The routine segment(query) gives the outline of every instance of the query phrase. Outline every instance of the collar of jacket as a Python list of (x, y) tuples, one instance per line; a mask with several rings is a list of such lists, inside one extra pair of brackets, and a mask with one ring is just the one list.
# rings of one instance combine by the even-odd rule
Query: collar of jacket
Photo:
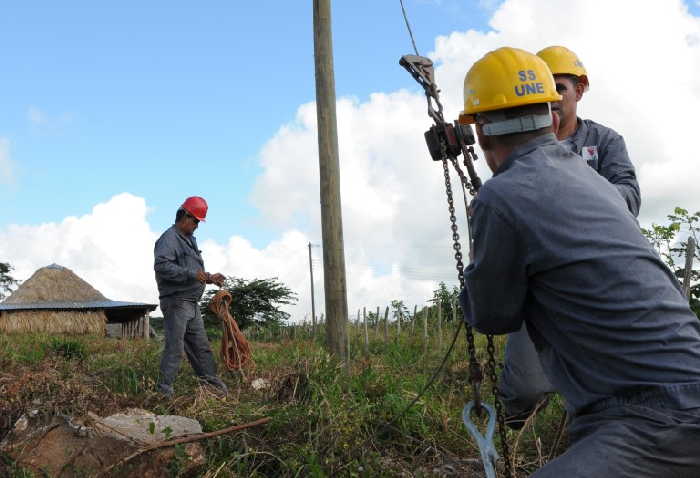
[(557, 139), (553, 133), (546, 133), (516, 147), (501, 165), (493, 174), (494, 177), (510, 168), (515, 160), (531, 152), (541, 146), (548, 144), (558, 144)]
[(200, 253), (199, 252), (194, 235), (190, 236), (189, 238), (183, 235), (179, 230), (176, 225), (173, 225), (172, 227), (180, 240), (184, 241), (187, 246), (193, 249), (198, 253)]
[(587, 136), (589, 127), (581, 118), (577, 117), (577, 128), (574, 133), (569, 139), (575, 146), (575, 150), (579, 155), (583, 147), (585, 140)]

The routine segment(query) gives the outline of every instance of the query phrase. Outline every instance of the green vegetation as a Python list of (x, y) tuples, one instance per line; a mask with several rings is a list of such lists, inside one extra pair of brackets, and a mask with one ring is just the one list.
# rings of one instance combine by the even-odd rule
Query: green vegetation
[(79, 360), (83, 360), (87, 355), (85, 346), (83, 342), (69, 338), (53, 337), (48, 343), (45, 348), (50, 351), (69, 360), (75, 359)]
[(676, 206), (673, 213), (666, 216), (669, 221), (668, 225), (660, 225), (654, 224), (648, 229), (642, 228), (642, 232), (659, 254), (662, 259), (679, 279), (682, 280), (685, 268), (685, 259), (687, 252), (688, 237), (693, 237), (697, 246), (695, 250), (693, 268), (691, 272), (690, 305), (696, 315), (700, 316), (700, 245), (697, 240), (700, 232), (700, 211), (691, 214), (688, 210)]
[(18, 281), (13, 278), (10, 274), (13, 268), (9, 263), (4, 263), (0, 262), (0, 302), (11, 292), (14, 285), (18, 284)]
[[(296, 332), (297, 340), (253, 343), (255, 368), (242, 374), (225, 372), (224, 377), (232, 392), (224, 401), (200, 388), (189, 366), (185, 363), (176, 383), (176, 398), (166, 403), (154, 391), (158, 375), (159, 343), (153, 342), (114, 340), (92, 337), (53, 337), (37, 335), (0, 336), (0, 365), (5, 393), (0, 395), (0, 415), (9, 417), (6, 427), (38, 402), (41, 408), (81, 417), (89, 410), (104, 416), (128, 407), (138, 407), (162, 414), (176, 414), (196, 418), (207, 432), (267, 416), (273, 417), (268, 425), (204, 441), (208, 461), (202, 473), (219, 471), (218, 476), (401, 476), (403, 471), (426, 477), (444, 474), (448, 467), (466, 475), (480, 469), (476, 447), (461, 423), (461, 409), (469, 397), (466, 356), (454, 353), (443, 375), (418, 403), (392, 427), (386, 426), (423, 388), (447, 347), (451, 326), (445, 328), (444, 348), (437, 347), (437, 337), (432, 337), (426, 354), (421, 334), (406, 327), (398, 339), (394, 327), (389, 342), (383, 343), (383, 327), (371, 331), (368, 352), (364, 350), (364, 328), (351, 327), (351, 366), (349, 370), (332, 359), (304, 328)], [(556, 399), (523, 433), (509, 431), (511, 446), (518, 442), (516, 462), (521, 473), (533, 471), (546, 457), (555, 437), (562, 410)], [(168, 468), (171, 476), (178, 476), (184, 455), (176, 450), (174, 461)], [(270, 383), (268, 387), (255, 391), (251, 382), (258, 377)], [(487, 383), (481, 388), (485, 400), (493, 402)], [(55, 351), (83, 350), (82, 361), (74, 354)], [(459, 338), (456, 350), (465, 351), (464, 337)], [(43, 351), (37, 355), (30, 354), (30, 349)], [(0, 428), (0, 437), (8, 430)], [(476, 349), (485, 350), (483, 342)]]
[[(234, 277), (227, 277), (222, 288), (230, 292), (232, 296), (230, 311), (242, 330), (254, 325), (267, 327), (272, 326), (278, 326), (286, 322), (290, 318), (290, 314), (281, 310), (281, 306), (295, 304), (297, 300), (296, 294), (276, 278), (247, 280)], [(208, 306), (217, 290), (209, 290), (202, 299), (200, 306), (202, 315), (208, 328), (219, 328), (219, 319), (209, 311)]]

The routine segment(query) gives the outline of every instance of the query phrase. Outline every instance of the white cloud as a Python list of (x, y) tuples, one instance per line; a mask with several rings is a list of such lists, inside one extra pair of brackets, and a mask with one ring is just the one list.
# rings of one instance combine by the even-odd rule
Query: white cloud
[[(348, 301), (351, 311), (363, 306), (375, 307), (401, 297), (410, 303), (422, 303), (427, 299), (436, 279), (455, 279), (443, 175), (441, 165), (430, 160), (421, 134), (430, 123), (425, 115), (425, 98), (402, 91), (390, 94), (374, 94), (366, 104), (348, 99), (339, 100), (337, 108), (341, 170), (341, 193), (348, 282)], [(281, 227), (307, 223), (310, 237), (321, 238), (315, 105), (309, 104), (301, 106), (294, 122), (283, 127), (261, 152), (261, 160), (264, 170), (257, 183), (253, 197), (255, 203), (267, 218)], [(464, 217), (464, 207), (455, 187), (459, 217)], [(300, 269), (306, 281), (309, 274)]]
[(10, 157), (9, 146), (9, 140), (5, 138), (0, 138), (0, 184), (7, 184), (5, 185), (13, 184), (15, 179), (14, 168), (14, 164)]
[(69, 267), (108, 297), (115, 300), (153, 301), (158, 298), (154, 292), (152, 247), (156, 237), (146, 222), (146, 205), (143, 199), (126, 193), (117, 196), (104, 203), (96, 205), (90, 213), (79, 217), (68, 217), (59, 223), (47, 223), (39, 225), (11, 225), (0, 231), (0, 255), (15, 267), (14, 276), (19, 279), (26, 279), (38, 268), (54, 263)]
[[(37, 225), (11, 225), (0, 231), (0, 257), (14, 265), (13, 277), (26, 280), (36, 269), (54, 263), (69, 267), (110, 299), (158, 303), (158, 295), (153, 272), (153, 245), (160, 233), (152, 230), (147, 219), (148, 208), (144, 199), (127, 193), (123, 193), (95, 206), (90, 213), (77, 217), (68, 217), (60, 222)], [(204, 240), (200, 244), (207, 269), (247, 279), (277, 277), (300, 296), (299, 306), (287, 308), (297, 320), (302, 320), (310, 311), (310, 291), (307, 249), (309, 237), (293, 228), (262, 249), (257, 249), (245, 238), (233, 235), (225, 245), (212, 240)], [(392, 278), (389, 290), (385, 290), (387, 277), (378, 278), (368, 266), (348, 261), (349, 275), (361, 278), (360, 285), (351, 294), (355, 303), (374, 306), (386, 303), (384, 297), (389, 292), (396, 298), (401, 291), (402, 279), (394, 272), (389, 273)], [(316, 288), (319, 316), (323, 307), (322, 287), (323, 277), (322, 270), (316, 270)], [(418, 281), (409, 288), (425, 295), (430, 289), (428, 283)]]

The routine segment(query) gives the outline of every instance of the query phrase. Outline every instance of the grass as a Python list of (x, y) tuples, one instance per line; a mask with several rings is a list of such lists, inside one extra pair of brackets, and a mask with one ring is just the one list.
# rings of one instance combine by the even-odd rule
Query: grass
[[(351, 367), (347, 368), (328, 355), (318, 341), (306, 337), (269, 343), (253, 342), (255, 368), (242, 374), (225, 372), (221, 375), (232, 391), (224, 401), (201, 389), (189, 365), (185, 361), (175, 384), (176, 398), (166, 403), (155, 393), (161, 344), (156, 342), (118, 340), (93, 337), (55, 337), (43, 335), (0, 335), (0, 413), (0, 439), (20, 415), (37, 406), (45, 413), (63, 413), (79, 416), (90, 411), (104, 416), (129, 407), (145, 408), (159, 414), (175, 414), (196, 418), (207, 432), (269, 415), (273, 419), (268, 425), (204, 441), (208, 462), (200, 474), (208, 477), (259, 476), (438, 476), (450, 469), (466, 476), (483, 468), (473, 461), (479, 454), (461, 421), (461, 410), (470, 395), (464, 340), (461, 336), (443, 374), (417, 404), (390, 428), (385, 426), (419, 394), (449, 345), (446, 336), (443, 349), (438, 350), (434, 337), (425, 355), (422, 339), (406, 330), (400, 339), (384, 344), (380, 337), (373, 337), (366, 357), (360, 330), (353, 334)], [(515, 462), (519, 476), (526, 476), (544, 462), (555, 439), (562, 411), (561, 403), (556, 399), (521, 432), (508, 431), (511, 448), (517, 443)], [(22, 476), (25, 472), (5, 460), (6, 476)], [(175, 453), (174, 463), (168, 468), (170, 476), (179, 476), (181, 455)], [(485, 361), (485, 337), (477, 336), (478, 360)], [(264, 378), (271, 386), (257, 391), (250, 385), (254, 378)], [(489, 383), (482, 387), (483, 399), (492, 402)], [(502, 348), (501, 337), (496, 344)]]

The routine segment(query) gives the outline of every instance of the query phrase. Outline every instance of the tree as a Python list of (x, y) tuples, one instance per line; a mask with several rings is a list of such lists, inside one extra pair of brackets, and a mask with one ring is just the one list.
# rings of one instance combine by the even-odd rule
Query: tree
[[(692, 236), (698, 245), (698, 234), (700, 230), (700, 211), (691, 214), (685, 209), (676, 206), (673, 213), (666, 216), (670, 222), (667, 226), (652, 224), (650, 229), (642, 228), (642, 232), (659, 254), (662, 259), (678, 278), (683, 278), (688, 238)], [(689, 302), (696, 315), (700, 316), (700, 271), (698, 267), (700, 259), (700, 251), (696, 247), (694, 265), (691, 274), (691, 282)]]
[[(448, 312), (451, 311), (453, 302), (456, 302), (459, 310), (459, 290), (457, 286), (453, 286), (450, 290), (444, 282), (440, 282), (438, 288), (433, 291), (433, 297), (430, 301), (434, 304), (431, 308), (436, 306), (440, 302), (444, 319), (451, 322), (452, 318), (452, 314)], [(456, 316), (461, 317), (461, 308)]]
[(402, 300), (392, 300), (391, 303), (392, 316), (395, 321), (401, 320), (402, 322), (406, 322), (410, 317), (410, 313), (408, 309)]
[[(296, 294), (275, 278), (246, 280), (241, 278), (227, 277), (223, 287), (231, 293), (232, 299), (230, 311), (241, 329), (254, 325), (268, 326), (273, 325), (280, 325), (291, 317), (288, 313), (280, 310), (280, 306), (295, 304), (298, 300)], [(219, 327), (219, 319), (210, 312), (208, 306), (217, 290), (208, 290), (200, 302), (201, 311), (206, 325)]]
[(15, 280), (10, 274), (13, 269), (9, 262), (5, 263), (0, 262), (0, 301), (4, 299), (11, 292), (14, 285), (18, 284), (19, 281)]

